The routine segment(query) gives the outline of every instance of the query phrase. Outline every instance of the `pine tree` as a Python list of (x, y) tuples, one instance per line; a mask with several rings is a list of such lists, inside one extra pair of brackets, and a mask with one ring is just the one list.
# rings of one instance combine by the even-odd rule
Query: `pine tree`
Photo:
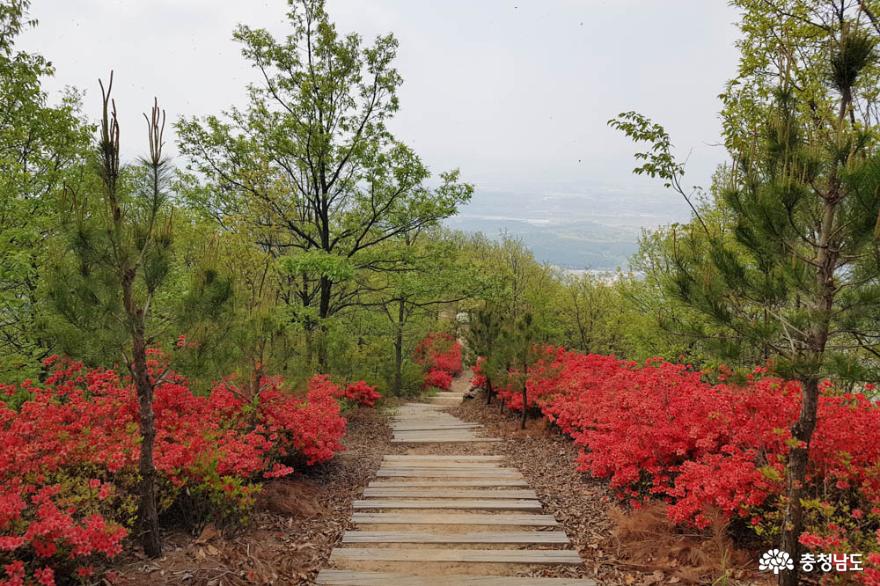
[(166, 192), (170, 165), (162, 153), (165, 115), (155, 102), (149, 117), (145, 115), (148, 124), (149, 156), (128, 167), (120, 165), (120, 129), (112, 96), (113, 74), (107, 86), (101, 85), (103, 105), (98, 148), (96, 181), (91, 192), (70, 192), (71, 215), (68, 226), (71, 254), (61, 259), (55, 268), (53, 289), (50, 294), (60, 315), (77, 327), (106, 338), (106, 347), (116, 344), (131, 375), (139, 404), (140, 451), (138, 472), (140, 477), (138, 516), (144, 552), (152, 558), (162, 554), (156, 495), (156, 472), (153, 455), (156, 432), (153, 408), (153, 390), (159, 375), (149, 373), (146, 351), (155, 339), (155, 332), (149, 331), (157, 295), (169, 272), (172, 240), (170, 211)]
[[(776, 85), (765, 86), (767, 63), (753, 77), (745, 75), (726, 97), (727, 146), (734, 161), (718, 192), (733, 237), (724, 237), (701, 221), (679, 237), (674, 250), (674, 271), (669, 283), (676, 297), (737, 337), (749, 350), (765, 349), (779, 372), (802, 383), (801, 411), (791, 429), (792, 439), (788, 456), (781, 548), (798, 560), (803, 519), (802, 488), (808, 472), (810, 443), (816, 426), (821, 380), (825, 377), (848, 379), (865, 377), (864, 359), (880, 357), (880, 340), (876, 309), (880, 304), (880, 256), (876, 253), (880, 232), (880, 157), (877, 129), (870, 114), (860, 117), (872, 97), (877, 64), (876, 37), (870, 28), (836, 7), (822, 22), (827, 24), (826, 44), (815, 50), (815, 41), (798, 51), (776, 53)], [(683, 167), (674, 162), (664, 129), (631, 112), (611, 122), (635, 139), (647, 141), (655, 146), (639, 156), (647, 162), (639, 170), (678, 186)], [(766, 3), (756, 6), (744, 1), (747, 21), (773, 27)], [(794, 571), (781, 573), (780, 583), (789, 586), (798, 584), (797, 565)], [(743, 69), (749, 71), (753, 50), (745, 55)], [(796, 60), (812, 50), (814, 59), (801, 63)], [(764, 311), (767, 319), (754, 319), (756, 306)], [(757, 42), (748, 36), (743, 48)]]
[(499, 359), (503, 323), (499, 317), (497, 308), (487, 304), (487, 306), (472, 313), (467, 334), (468, 349), (474, 354), (484, 360), (481, 366), (482, 373), (486, 380), (486, 405), (490, 404), (495, 392), (493, 381), (498, 377), (498, 373), (504, 371), (503, 364)]
[(537, 329), (531, 313), (527, 312), (512, 324), (508, 334), (507, 346), (511, 352), (511, 361), (518, 375), (518, 384), (521, 392), (522, 406), (520, 428), (524, 430), (526, 426), (528, 407), (528, 384), (529, 368), (534, 360), (534, 353), (537, 334)]

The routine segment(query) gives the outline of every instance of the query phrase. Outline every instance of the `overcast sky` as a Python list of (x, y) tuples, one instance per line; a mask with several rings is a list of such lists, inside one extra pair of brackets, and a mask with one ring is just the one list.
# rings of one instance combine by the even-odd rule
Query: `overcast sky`
[[(392, 126), (400, 138), (415, 148), (434, 172), (457, 166), (480, 189), (531, 191), (553, 185), (647, 186), (650, 182), (631, 178), (633, 146), (605, 123), (618, 112), (636, 109), (665, 124), (682, 156), (689, 153), (688, 183), (706, 184), (714, 167), (725, 157), (719, 145), (718, 95), (736, 68), (736, 12), (720, 0), (328, 0), (329, 10), (341, 33), (355, 31), (370, 40), (380, 33), (393, 32), (401, 42), (397, 66), (405, 81), (400, 93), (401, 109)], [(131, 157), (147, 146), (141, 115), (156, 94), (172, 120), (182, 115), (215, 113), (234, 104), (244, 104), (244, 84), (255, 78), (230, 36), (237, 23), (265, 27), (278, 34), (286, 32), (286, 0), (33, 0), (32, 13), (41, 23), (22, 37), (20, 47), (41, 53), (55, 63), (58, 73), (49, 86), (54, 92), (70, 84), (85, 91), (88, 114), (98, 116), (99, 96), (96, 80), (115, 68), (124, 150)]]

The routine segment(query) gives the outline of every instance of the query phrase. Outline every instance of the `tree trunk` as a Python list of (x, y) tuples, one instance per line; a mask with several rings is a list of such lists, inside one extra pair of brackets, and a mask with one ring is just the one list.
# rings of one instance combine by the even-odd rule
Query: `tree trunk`
[(400, 395), (402, 391), (402, 376), (403, 354), (403, 331), (405, 316), (405, 300), (399, 300), (398, 315), (398, 320), (396, 326), (394, 345), (394, 357), (395, 361), (394, 368), (394, 378), (392, 388), (392, 394), (396, 395)]
[(332, 281), (323, 275), (320, 279), (319, 321), (320, 336), (318, 342), (318, 368), (320, 372), (326, 372), (328, 369), (328, 359), (327, 336), (328, 331), (327, 320), (330, 315), (330, 304), (332, 289)]
[(809, 456), (809, 444), (816, 426), (819, 391), (817, 378), (813, 377), (802, 382), (802, 404), (799, 417), (792, 429), (793, 438), (798, 441), (798, 445), (790, 450), (787, 468), (787, 501), (783, 523), (782, 550), (788, 553), (794, 561), (794, 570), (780, 573), (780, 585), (785, 586), (797, 586), (799, 582), (799, 572), (798, 561), (800, 557), (799, 537), (803, 529), (803, 513), (802, 500)]
[(491, 404), (492, 397), (494, 393), (492, 383), (490, 377), (486, 376), (486, 403), (487, 405)]
[(314, 325), (310, 319), (306, 318), (304, 325), (305, 343), (306, 368), (311, 372), (315, 355), (314, 340)]
[[(782, 529), (782, 550), (787, 552), (794, 561), (794, 570), (780, 573), (778, 582), (782, 586), (797, 586), (799, 582), (799, 559), (800, 547), (799, 538), (803, 529), (803, 507), (801, 502), (809, 458), (809, 446), (817, 421), (819, 390), (819, 374), (812, 374), (801, 378), (802, 392), (802, 404), (798, 420), (792, 427), (792, 436), (799, 444), (790, 450), (787, 468), (787, 500)], [(819, 235), (816, 278), (817, 296), (815, 303), (816, 315), (812, 331), (806, 342), (811, 364), (821, 364), (829, 336), (832, 311), (836, 292), (834, 277), (838, 259), (838, 250), (832, 241), (838, 201), (837, 196), (838, 183), (835, 175), (832, 179), (834, 195), (826, 199)], [(846, 110), (842, 109), (841, 118)]]
[(162, 550), (155, 485), (156, 475), (153, 458), (154, 445), (156, 433), (153, 408), (153, 386), (148, 376), (146, 360), (146, 349), (143, 324), (135, 324), (132, 342), (132, 373), (134, 378), (139, 404), (139, 418), (141, 441), (139, 463), (140, 485), (139, 489), (140, 497), (138, 517), (142, 533), (141, 538), (145, 554), (153, 558), (161, 556)]
[(524, 360), (524, 364), (523, 371), (524, 375), (522, 387), (522, 411), (521, 416), (520, 429), (524, 430), (526, 426), (527, 406), (527, 389), (528, 369), (528, 365)]
[(144, 311), (137, 306), (134, 297), (134, 280), (136, 272), (132, 269), (122, 272), (121, 283), (124, 307), (128, 321), (132, 345), (131, 363), (129, 367), (134, 380), (139, 406), (139, 423), (141, 439), (139, 462), (139, 493), (138, 522), (140, 527), (142, 544), (146, 555), (153, 558), (161, 556), (162, 552), (161, 536), (159, 530), (158, 512), (155, 486), (156, 474), (153, 457), (153, 453), (156, 433), (153, 406), (153, 385), (149, 378), (146, 356), (146, 341)]

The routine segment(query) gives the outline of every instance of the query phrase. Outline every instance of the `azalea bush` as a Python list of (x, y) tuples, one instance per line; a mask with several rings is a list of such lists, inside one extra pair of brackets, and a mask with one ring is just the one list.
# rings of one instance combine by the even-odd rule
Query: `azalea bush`
[(448, 390), (451, 388), (453, 377), (448, 372), (437, 369), (432, 369), (425, 373), (423, 384), (424, 388), (434, 388), (442, 390)]
[(374, 407), (377, 401), (381, 398), (381, 394), (377, 391), (375, 387), (368, 384), (365, 381), (361, 380), (349, 384), (344, 387), (338, 387), (338, 391), (333, 395), (338, 399), (342, 399), (359, 406), (370, 407)]
[[(87, 579), (98, 564), (117, 555), (136, 518), (139, 446), (137, 398), (130, 379), (110, 370), (84, 368), (80, 362), (52, 358), (45, 362), (51, 373), (42, 385), (26, 380), (21, 385), (0, 387), (5, 400), (0, 402), (0, 568), (0, 584), (54, 583), (56, 577)], [(192, 393), (183, 377), (168, 369), (154, 350), (149, 365), (155, 388), (154, 406), (157, 428), (155, 460), (160, 508), (165, 511), (179, 503), (182, 511), (201, 511), (220, 520), (245, 517), (261, 480), (289, 475), (296, 465), (309, 466), (327, 461), (344, 448), (341, 443), (347, 425), (336, 397), (345, 393), (325, 377), (313, 377), (303, 397), (286, 391), (280, 378), (265, 378), (257, 396), (249, 396), (230, 381), (219, 382), (206, 396)], [(362, 388), (359, 396), (373, 397)]]
[[(535, 408), (580, 446), (578, 469), (609, 481), (618, 494), (635, 506), (653, 497), (667, 502), (669, 518), (680, 524), (706, 528), (712, 515), (719, 511), (735, 525), (748, 530), (769, 541), (778, 534), (784, 505), (786, 456), (792, 444), (790, 427), (800, 411), (800, 384), (770, 375), (764, 367), (757, 368), (741, 383), (726, 382), (724, 375), (718, 384), (707, 383), (705, 374), (688, 367), (653, 358), (642, 364), (606, 356), (581, 354), (558, 348), (545, 348), (528, 374), (529, 406)], [(880, 445), (875, 438), (880, 425), (880, 407), (862, 393), (845, 393), (826, 380), (822, 386), (817, 430), (810, 447), (810, 466), (808, 475), (807, 530), (800, 539), (805, 546), (822, 552), (864, 552), (870, 564), (878, 565), (878, 535), (880, 528)], [(512, 409), (522, 409), (521, 393), (502, 387), (497, 395)], [(866, 579), (879, 576), (874, 569), (860, 574)], [(475, 378), (472, 384), (480, 384), (485, 378)]]
[(443, 332), (434, 332), (422, 339), (417, 345), (414, 351), (414, 361), (422, 367), (424, 373), (423, 388), (435, 387), (446, 391), (451, 387), (452, 379), (463, 371), (462, 352), (462, 346), (451, 334)]

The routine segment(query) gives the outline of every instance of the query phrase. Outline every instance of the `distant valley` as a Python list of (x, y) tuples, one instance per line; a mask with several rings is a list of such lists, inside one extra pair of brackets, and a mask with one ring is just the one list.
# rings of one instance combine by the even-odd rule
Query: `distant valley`
[(470, 203), (445, 223), (451, 228), (473, 233), (480, 232), (494, 239), (504, 233), (519, 239), (532, 250), (537, 260), (570, 269), (613, 270), (618, 267), (627, 268), (630, 256), (636, 251), (641, 230), (688, 219), (687, 207), (671, 194), (616, 190), (605, 187), (595, 187), (587, 189), (559, 188), (543, 193), (524, 193), (497, 191), (477, 191)]

